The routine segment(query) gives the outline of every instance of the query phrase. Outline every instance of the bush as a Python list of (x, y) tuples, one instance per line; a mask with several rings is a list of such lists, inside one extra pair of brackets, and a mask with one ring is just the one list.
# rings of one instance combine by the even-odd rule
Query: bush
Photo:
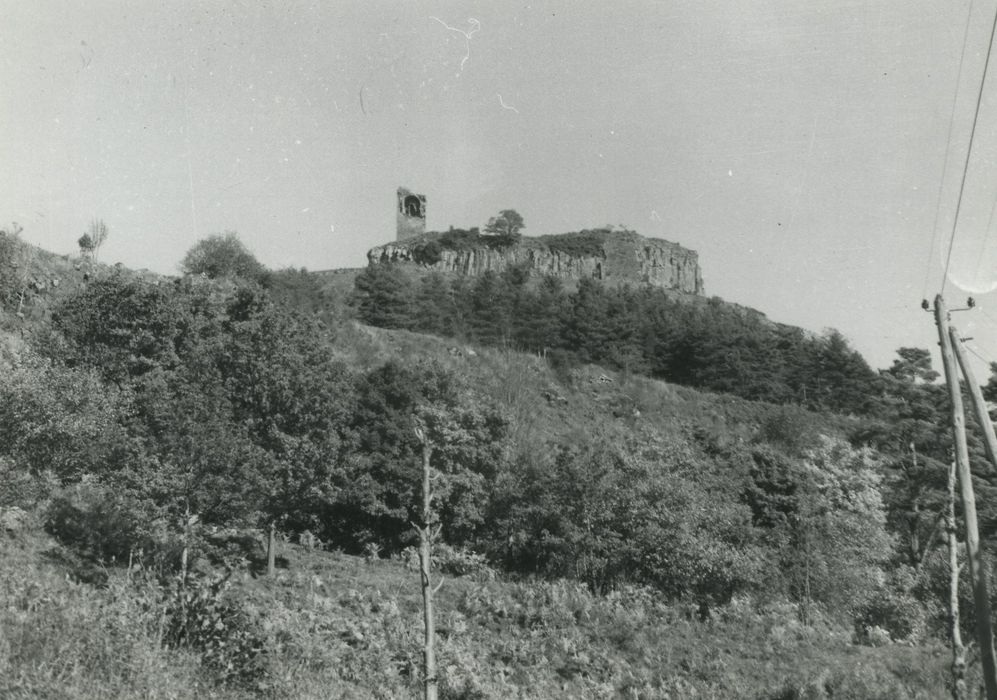
[(603, 255), (603, 245), (611, 233), (608, 229), (595, 229), (565, 234), (539, 237), (538, 241), (552, 251), (560, 252), (573, 257), (597, 257)]
[(147, 564), (162, 570), (170, 570), (179, 560), (180, 545), (176, 539), (168, 533), (165, 522), (159, 519), (159, 514), (149, 503), (137, 500), (119, 489), (96, 484), (88, 480), (71, 488), (64, 489), (53, 498), (45, 513), (45, 530), (63, 543), (70, 546), (85, 557), (100, 562), (123, 564), (141, 555)]
[(428, 267), (437, 264), (441, 259), (443, 249), (438, 241), (432, 240), (417, 244), (412, 251), (412, 258), (417, 263)]
[(872, 594), (861, 610), (855, 622), (855, 633), (858, 640), (863, 643), (876, 644), (876, 630), (880, 630), (894, 641), (921, 642), (926, 635), (928, 627), (928, 615), (930, 607), (916, 597), (915, 590), (919, 583), (917, 573), (911, 567), (901, 566), (892, 572), (888, 581)]
[(474, 249), (480, 247), (481, 238), (478, 229), (465, 230), (463, 229), (452, 229), (443, 233), (438, 237), (439, 244), (444, 250), (461, 251)]
[(265, 649), (265, 637), (256, 622), (234, 597), (226, 596), (229, 580), (228, 575), (207, 578), (191, 575), (182, 585), (179, 581), (174, 593), (167, 602), (164, 640), (170, 647), (187, 647), (198, 651), (205, 666), (219, 677), (220, 682), (249, 690), (261, 690), (267, 687), (269, 671)]
[(498, 487), (491, 520), (495, 528), (489, 551), (513, 570), (581, 580), (600, 593), (631, 583), (653, 586), (675, 600), (689, 596), (706, 606), (722, 603), (740, 591), (755, 587), (761, 579), (762, 553), (755, 542), (748, 507), (718, 498), (716, 493), (682, 473), (701, 473), (705, 466), (686, 442), (651, 439), (639, 446), (615, 444), (609, 435), (599, 435), (588, 446), (561, 446), (551, 460), (520, 465)]
[(51, 473), (33, 474), (26, 468), (9, 458), (0, 456), (0, 508), (15, 506), (26, 508), (31, 508), (49, 497), (53, 489), (57, 487), (57, 481)]
[(454, 548), (442, 542), (434, 546), (433, 557), (434, 566), (440, 573), (455, 576), (476, 576), (485, 578), (490, 580), (495, 578), (495, 571), (489, 566), (485, 556), (463, 548)]
[(121, 414), (123, 402), (120, 393), (103, 385), (95, 373), (64, 368), (25, 350), (18, 353), (9, 367), (0, 372), (0, 455), (5, 454), (13, 458), (14, 463), (36, 475), (52, 472), (64, 481), (78, 480), (83, 474), (100, 469), (111, 470), (119, 456), (117, 448), (121, 433), (115, 421)]

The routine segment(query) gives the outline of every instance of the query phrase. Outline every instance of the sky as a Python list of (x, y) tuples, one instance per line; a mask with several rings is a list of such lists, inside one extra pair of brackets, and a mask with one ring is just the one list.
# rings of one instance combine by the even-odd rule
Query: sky
[(942, 290), (951, 307), (974, 295), (977, 309), (954, 315), (983, 371), (997, 355), (997, 221), (997, 83), (982, 80), (997, 0), (861, 0), (692, 0), (597, 2), (488, 2), (251, 0), (91, 0), (86, 3), (0, 0), (5, 36), (0, 49), (0, 222), (19, 222), (24, 240), (58, 253), (73, 253), (90, 220), (101, 218), (110, 229), (100, 260), (174, 275), (186, 250), (208, 235), (232, 230), (267, 267), (361, 267), (366, 249), (393, 239), (396, 187), (426, 194), (429, 229), (480, 226), (501, 209), (517, 209), (530, 236), (618, 224), (698, 250), (707, 294), (761, 310), (774, 320), (817, 331), (837, 327), (874, 367), (888, 367), (900, 346), (935, 347), (934, 321), (919, 305)]

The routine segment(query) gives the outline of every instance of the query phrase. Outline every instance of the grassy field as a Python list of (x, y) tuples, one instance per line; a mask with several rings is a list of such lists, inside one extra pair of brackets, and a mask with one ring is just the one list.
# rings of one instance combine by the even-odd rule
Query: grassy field
[[(275, 577), (255, 576), (252, 560), (237, 568), (219, 590), (215, 606), (225, 613), (214, 617), (190, 603), (206, 621), (222, 625), (221, 646), (169, 645), (173, 594), (137, 567), (107, 566), (100, 586), (75, 582), (73, 557), (32, 525), (0, 539), (4, 567), (0, 571), (0, 696), (7, 698), (412, 698), (419, 697), (421, 621), (418, 575), (409, 561), (361, 558), (285, 543)], [(666, 604), (649, 590), (633, 588), (598, 597), (573, 582), (506, 581), (481, 568), (466, 576), (447, 574), (438, 596), (439, 658), (442, 698), (748, 698), (754, 700), (802, 698), (945, 698), (948, 654), (942, 646), (855, 646), (850, 631), (819, 623), (804, 628), (792, 607), (737, 600), (702, 619), (694, 607)], [(221, 570), (203, 566), (202, 580), (218, 577)], [(452, 553), (443, 566), (468, 561)], [(262, 557), (261, 547), (249, 559)]]

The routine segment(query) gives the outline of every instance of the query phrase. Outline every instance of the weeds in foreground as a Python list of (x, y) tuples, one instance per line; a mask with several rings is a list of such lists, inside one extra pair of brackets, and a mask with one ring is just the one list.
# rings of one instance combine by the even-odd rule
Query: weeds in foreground
[[(109, 570), (104, 588), (70, 582), (54, 559), (41, 556), (52, 541), (21, 535), (0, 540), (5, 565), (0, 572), (0, 693), (2, 697), (110, 698), (267, 697), (294, 698), (416, 698), (420, 687), (420, 620), (418, 575), (398, 561), (364, 559), (290, 547), (289, 568), (268, 579), (237, 570), (227, 579), (207, 577), (186, 589), (186, 598), (137, 571)], [(640, 588), (623, 588), (601, 597), (572, 582), (504, 582), (485, 572), (479, 558), (451, 551), (452, 569), (439, 595), (439, 661), (441, 698), (740, 698), (768, 700), (787, 698), (945, 698), (948, 659), (941, 647), (888, 644), (878, 647), (855, 646), (851, 632), (823, 622), (804, 627), (792, 605), (737, 600), (702, 619), (696, 606), (666, 603), (656, 592)]]

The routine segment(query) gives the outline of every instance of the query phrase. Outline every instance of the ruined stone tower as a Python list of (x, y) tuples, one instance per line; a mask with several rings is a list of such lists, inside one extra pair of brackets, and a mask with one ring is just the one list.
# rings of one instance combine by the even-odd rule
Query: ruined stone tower
[(425, 233), (426, 223), (426, 199), (425, 195), (414, 194), (404, 187), (399, 187), (397, 191), (397, 240), (401, 240)]

